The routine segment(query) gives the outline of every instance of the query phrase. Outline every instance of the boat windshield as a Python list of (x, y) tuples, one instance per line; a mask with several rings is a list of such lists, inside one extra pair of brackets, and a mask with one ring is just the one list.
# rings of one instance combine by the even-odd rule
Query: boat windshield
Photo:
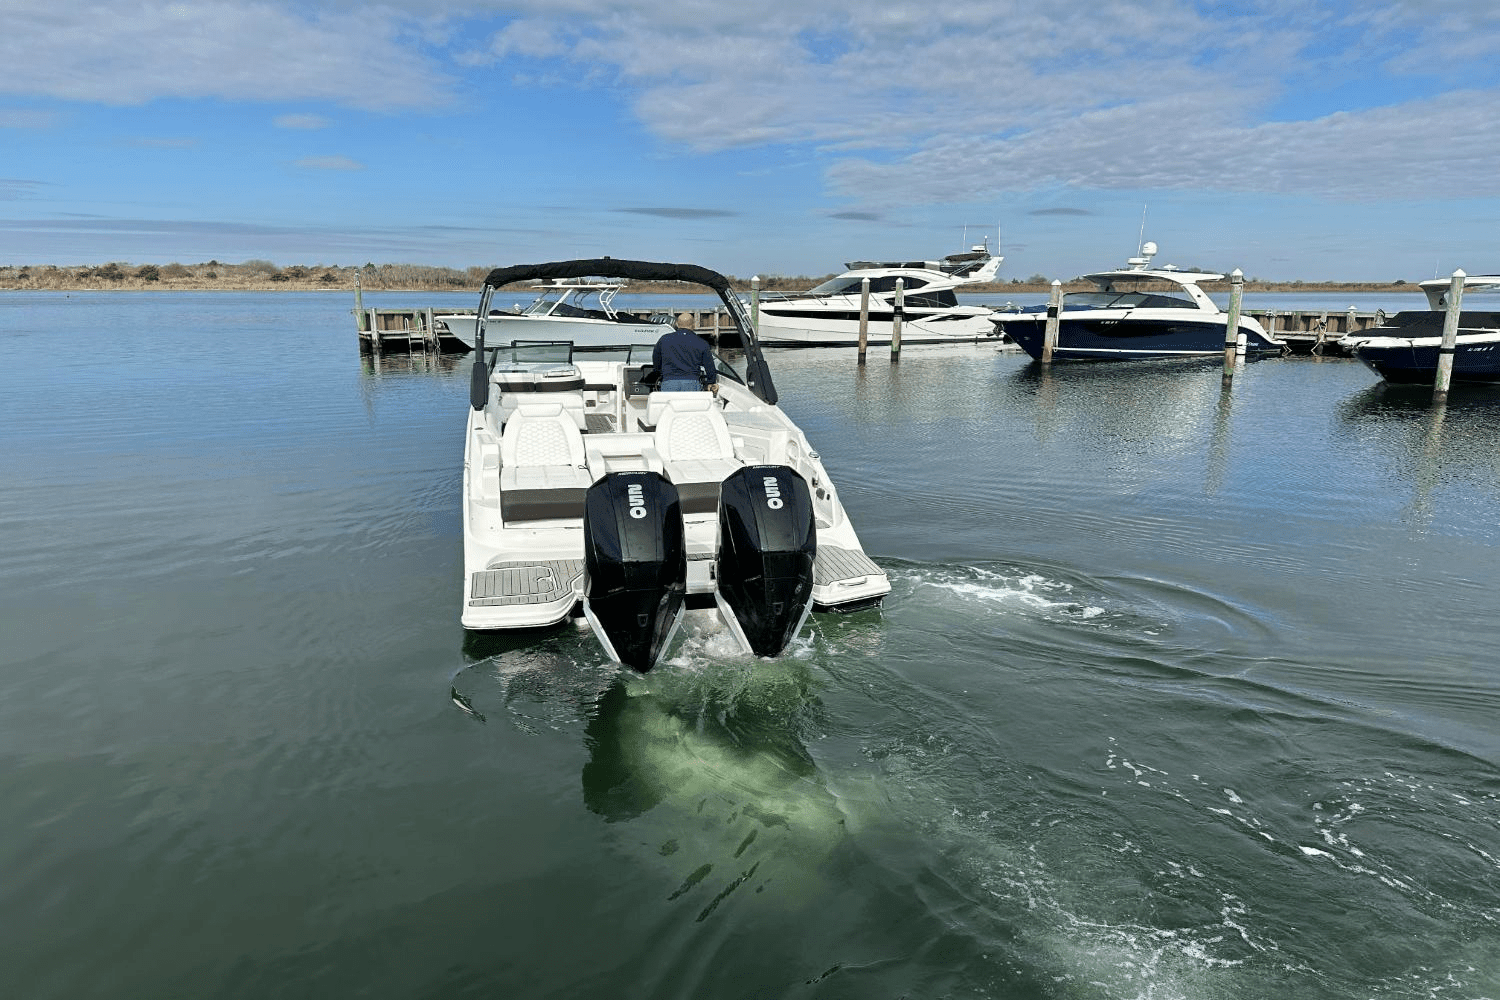
[(1084, 292), (1065, 294), (1064, 299), (1064, 309), (1118, 309), (1141, 308), (1170, 308), (1197, 309), (1196, 304), (1187, 299), (1160, 293), (1136, 292)]
[[(852, 276), (844, 275), (826, 281), (809, 290), (808, 295), (860, 294), (863, 276)], [(880, 276), (870, 278), (870, 290), (872, 294), (886, 294), (894, 292), (897, 276)], [(929, 283), (926, 279), (913, 276), (901, 276), (904, 281), (904, 289), (908, 291), (925, 286)]]
[(533, 316), (548, 316), (610, 318), (612, 312), (607, 301), (613, 298), (613, 289), (561, 287), (547, 289), (536, 299), (522, 310), (522, 315)]
[(622, 344), (603, 346), (574, 346), (575, 356), (582, 356), (579, 360), (602, 361), (622, 361), (628, 364), (650, 364), (655, 344)]
[(746, 385), (745, 380), (738, 370), (725, 359), (721, 353), (714, 352), (715, 365), (721, 377), (726, 377), (741, 385)]
[(488, 352), (490, 356), (489, 364), (493, 367), (501, 365), (566, 364), (572, 361), (573, 344), (568, 341), (516, 341), (509, 345), (490, 348)]

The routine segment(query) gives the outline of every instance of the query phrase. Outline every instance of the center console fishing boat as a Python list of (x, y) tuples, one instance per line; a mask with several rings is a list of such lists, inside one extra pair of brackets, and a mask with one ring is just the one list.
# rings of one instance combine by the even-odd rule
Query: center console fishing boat
[(438, 334), (455, 339), (471, 350), (475, 347), (480, 314), (485, 316), (484, 331), (486, 343), (493, 347), (516, 341), (566, 340), (581, 348), (588, 348), (635, 344), (653, 344), (663, 328), (647, 317), (615, 309), (613, 301), (625, 282), (582, 279), (556, 279), (540, 284), (537, 296), (531, 303), (508, 310), (487, 308), (487, 313), (442, 313), (434, 316)]
[(497, 289), (521, 281), (593, 278), (689, 282), (717, 293), (743, 343), (743, 373), (718, 357), (718, 391), (655, 392), (649, 346), (576, 354), (568, 340), (488, 347), (481, 328), (474, 353), (463, 479), (464, 579), (461, 624), (474, 630), (530, 628), (583, 614), (609, 657), (644, 672), (662, 660), (687, 607), (714, 608), (745, 651), (766, 657), (780, 654), (814, 611), (848, 611), (877, 606), (891, 587), (885, 574), (865, 553), (818, 454), (783, 410), (745, 307), (721, 274), (699, 266), (606, 258), (504, 267), (487, 275), (478, 313), (485, 316)]

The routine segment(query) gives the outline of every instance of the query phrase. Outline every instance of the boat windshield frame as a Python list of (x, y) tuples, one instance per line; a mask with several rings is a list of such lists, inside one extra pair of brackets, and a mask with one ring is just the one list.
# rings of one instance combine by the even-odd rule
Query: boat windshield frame
[[(733, 290), (728, 277), (700, 265), (643, 261), (620, 258), (594, 258), (495, 268), (487, 276), (482, 287), (478, 315), (487, 316), (491, 299), (498, 289), (513, 284), (549, 279), (555, 282), (589, 280), (605, 282), (652, 281), (696, 284), (710, 289), (718, 296), (742, 345), (745, 357), (744, 378), (736, 377), (750, 392), (768, 404), (776, 405), (778, 395), (769, 367), (761, 350), (755, 325), (747, 306)], [(482, 348), (484, 330), (480, 324), (476, 345)]]
[[(1486, 297), (1500, 295), (1500, 275), (1469, 275), (1464, 278), (1463, 295), (1463, 304), (1467, 303), (1468, 298), (1472, 295), (1481, 295)], [(1428, 279), (1419, 282), (1419, 286), (1424, 293), (1429, 304), (1429, 309), (1438, 311), (1447, 310), (1447, 294), (1451, 286), (1451, 277)]]
[[(1099, 288), (1100, 292), (1083, 294), (1139, 294), (1159, 297), (1165, 301), (1160, 304), (1128, 306), (1132, 308), (1195, 308), (1201, 311), (1219, 313), (1219, 307), (1200, 286), (1198, 282), (1222, 280), (1224, 275), (1208, 272), (1131, 269), (1095, 273), (1082, 276), (1082, 280), (1087, 280)], [(1187, 302), (1172, 293), (1177, 290), (1187, 297)], [(1140, 286), (1159, 286), (1152, 288), (1144, 288)]]

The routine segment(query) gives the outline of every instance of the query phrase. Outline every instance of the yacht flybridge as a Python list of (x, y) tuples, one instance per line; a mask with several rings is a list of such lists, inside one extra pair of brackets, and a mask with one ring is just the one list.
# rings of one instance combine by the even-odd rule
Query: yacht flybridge
[(478, 315), (486, 315), (495, 291), (512, 283), (542, 279), (610, 278), (691, 282), (717, 292), (744, 344), (743, 374), (718, 357), (718, 392), (653, 392), (649, 346), (575, 355), (571, 342), (510, 342), (506, 347), (486, 347), (482, 328), (476, 342), (463, 474), (464, 578), (462, 624), (469, 629), (513, 629), (549, 625), (581, 612), (611, 658), (644, 672), (665, 656), (686, 607), (714, 608), (745, 651), (766, 657), (781, 654), (814, 610), (847, 611), (877, 606), (891, 588), (885, 573), (866, 555), (816, 451), (777, 404), (778, 395), (746, 310), (723, 275), (699, 266), (605, 258), (499, 268), (487, 275)]
[(762, 343), (782, 345), (845, 345), (858, 343), (863, 279), (870, 279), (866, 343), (891, 342), (897, 279), (902, 281), (903, 344), (999, 340), (993, 321), (994, 312), (989, 306), (960, 304), (955, 288), (993, 280), (1004, 257), (990, 254), (987, 241), (961, 253), (951, 254), (939, 260), (887, 261), (851, 261), (844, 273), (802, 293), (763, 295), (759, 305), (759, 336)]

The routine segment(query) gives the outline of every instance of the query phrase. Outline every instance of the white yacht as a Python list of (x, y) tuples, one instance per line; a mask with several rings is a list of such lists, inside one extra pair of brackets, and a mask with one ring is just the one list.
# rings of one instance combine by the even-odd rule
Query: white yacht
[[(1121, 268), (1083, 275), (1098, 291), (1064, 294), (1061, 305), (1053, 360), (1121, 360), (1221, 356), (1225, 348), (1228, 317), (1200, 286), (1200, 282), (1222, 280), (1225, 275), (1150, 264), (1158, 249), (1156, 243), (1148, 242)], [(995, 323), (998, 329), (1034, 358), (1042, 359), (1049, 306), (1044, 304), (1009, 312), (996, 312)], [(1268, 334), (1256, 319), (1240, 314), (1237, 335), (1244, 338), (1246, 356), (1286, 353), (1285, 342)]]
[(846, 272), (803, 293), (763, 294), (759, 303), (759, 337), (763, 344), (815, 346), (858, 344), (863, 280), (870, 279), (866, 343), (889, 343), (892, 338), (897, 279), (903, 282), (901, 339), (903, 344), (991, 340), (1000, 340), (992, 320), (994, 312), (989, 306), (959, 304), (955, 289), (993, 280), (1004, 257), (991, 255), (986, 241), (963, 253), (953, 254), (938, 260), (898, 261), (856, 261), (846, 263)]
[[(485, 342), (494, 347), (518, 341), (568, 340), (580, 348), (611, 346), (626, 344), (653, 344), (663, 329), (646, 317), (616, 310), (612, 302), (625, 283), (616, 281), (558, 279), (541, 284), (537, 298), (527, 305), (517, 303), (512, 310), (493, 309), (486, 312)], [(451, 337), (472, 350), (475, 346), (478, 313), (439, 313), (433, 317), (439, 336)]]
[(719, 273), (697, 266), (605, 258), (499, 268), (487, 276), (479, 305), (483, 316), (498, 288), (524, 280), (594, 277), (691, 282), (717, 292), (744, 344), (743, 372), (718, 358), (718, 392), (653, 392), (648, 347), (576, 355), (570, 342), (490, 347), (480, 330), (472, 374), (462, 493), (464, 543), (463, 626), (474, 631), (546, 626), (582, 613), (611, 659), (647, 671), (666, 654), (685, 607), (714, 608), (743, 649), (763, 657), (780, 654), (814, 610), (845, 611), (877, 606), (891, 588), (885, 573), (866, 554), (816, 451), (784, 411), (743, 304)]

